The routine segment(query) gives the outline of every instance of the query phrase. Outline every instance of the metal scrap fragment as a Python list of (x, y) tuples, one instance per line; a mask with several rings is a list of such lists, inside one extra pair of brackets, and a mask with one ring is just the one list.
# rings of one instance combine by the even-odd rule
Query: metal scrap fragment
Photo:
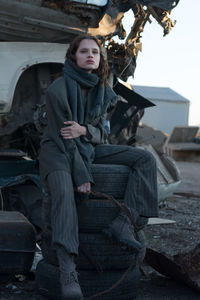
[(145, 260), (150, 266), (163, 275), (171, 278), (177, 281), (182, 282), (194, 289), (200, 291), (200, 243), (195, 248), (190, 251), (186, 253), (180, 254), (175, 255), (171, 257), (157, 251), (153, 249), (147, 248)]

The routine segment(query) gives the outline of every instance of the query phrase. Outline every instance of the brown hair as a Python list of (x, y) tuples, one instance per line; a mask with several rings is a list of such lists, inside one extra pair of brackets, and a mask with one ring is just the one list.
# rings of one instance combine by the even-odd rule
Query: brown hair
[(107, 82), (108, 70), (108, 64), (103, 55), (100, 44), (96, 37), (88, 35), (80, 35), (73, 39), (73, 40), (70, 44), (65, 57), (67, 59), (69, 59), (75, 63), (76, 63), (75, 56), (75, 54), (82, 40), (86, 39), (93, 40), (95, 41), (98, 46), (100, 50), (100, 61), (98, 69), (93, 71), (93, 73), (97, 73), (97, 74), (104, 84), (108, 83)]

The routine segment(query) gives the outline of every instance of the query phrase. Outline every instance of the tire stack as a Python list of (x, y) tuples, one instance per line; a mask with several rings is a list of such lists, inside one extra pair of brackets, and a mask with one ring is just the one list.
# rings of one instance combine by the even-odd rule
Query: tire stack
[[(139, 239), (142, 245), (142, 250), (138, 253), (129, 249), (125, 246), (121, 246), (117, 241), (109, 239), (102, 234), (102, 230), (109, 225), (112, 221), (120, 212), (120, 208), (106, 198), (102, 199), (92, 196), (89, 198), (78, 195), (77, 196), (77, 209), (79, 221), (79, 240), (80, 246), (79, 251), (79, 255), (76, 260), (77, 270), (80, 275), (79, 282), (85, 299), (109, 289), (110, 291), (99, 296), (94, 299), (101, 300), (107, 300), (111, 299), (120, 300), (131, 300), (136, 296), (139, 285), (140, 277), (140, 267), (144, 259), (146, 248), (144, 234), (141, 229), (138, 233)], [(36, 282), (39, 292), (51, 299), (60, 299), (59, 273), (57, 257), (55, 252), (51, 246), (51, 229), (49, 224), (50, 216), (50, 205), (48, 198), (44, 201), (45, 221), (45, 228), (43, 236), (42, 251), (44, 259), (38, 263), (36, 274)], [(119, 165), (93, 165), (92, 170), (94, 180), (96, 184), (92, 190), (111, 195), (120, 202), (122, 201), (130, 169), (128, 167)], [(124, 274), (132, 263), (133, 267), (122, 281), (115, 288), (110, 289)]]

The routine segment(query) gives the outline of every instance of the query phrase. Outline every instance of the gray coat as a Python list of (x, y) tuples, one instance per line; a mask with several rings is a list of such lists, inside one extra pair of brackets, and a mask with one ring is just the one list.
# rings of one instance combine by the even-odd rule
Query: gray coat
[[(41, 149), (39, 157), (41, 179), (44, 180), (49, 173), (56, 170), (65, 170), (72, 174), (73, 181), (75, 186), (79, 186), (86, 182), (93, 182), (92, 176), (85, 164), (79, 152), (75, 142), (73, 139), (69, 140), (64, 140), (60, 134), (60, 130), (64, 125), (64, 121), (72, 121), (72, 113), (69, 104), (67, 100), (68, 98), (66, 86), (64, 77), (60, 77), (52, 83), (48, 89), (46, 96), (46, 103), (48, 124), (41, 142)], [(91, 137), (89, 142), (94, 145), (105, 143), (107, 136), (104, 126), (106, 117), (105, 113), (93, 119), (87, 113), (92, 105), (91, 100), (86, 102), (84, 124), (80, 124), (86, 126)]]

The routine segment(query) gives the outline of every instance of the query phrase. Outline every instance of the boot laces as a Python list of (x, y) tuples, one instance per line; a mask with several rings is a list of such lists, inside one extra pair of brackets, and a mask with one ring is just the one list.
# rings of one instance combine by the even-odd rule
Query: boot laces
[(63, 274), (65, 276), (62, 276), (62, 280), (61, 278), (63, 284), (67, 285), (73, 282), (77, 282), (78, 284), (78, 275), (76, 271), (73, 271)]

